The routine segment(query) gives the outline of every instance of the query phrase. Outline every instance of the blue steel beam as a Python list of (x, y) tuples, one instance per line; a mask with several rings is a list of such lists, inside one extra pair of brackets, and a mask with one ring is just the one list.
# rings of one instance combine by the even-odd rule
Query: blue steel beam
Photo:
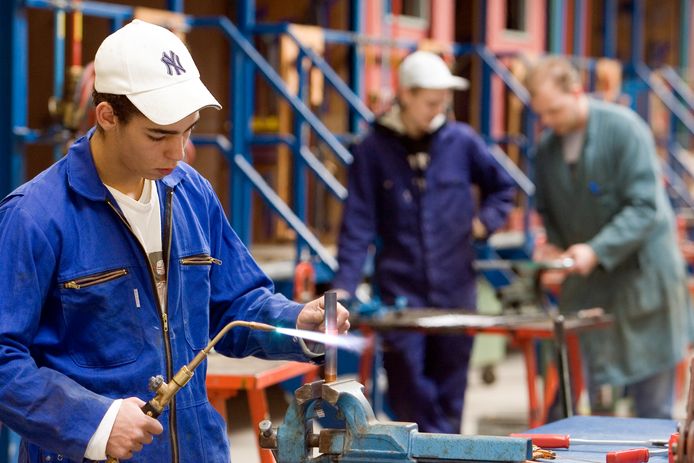
[(565, 54), (565, 36), (564, 32), (565, 4), (565, 0), (551, 0), (550, 8), (549, 33), (549, 52), (555, 54)]
[(663, 84), (651, 79), (651, 71), (645, 65), (641, 64), (633, 67), (635, 74), (650, 90), (654, 94), (658, 97), (667, 108), (691, 134), (694, 134), (694, 117), (677, 99)]
[(0, 150), (0, 199), (12, 191), (12, 159), (14, 155), (13, 111), (14, 109), (12, 96), (13, 88), (12, 78), (15, 74), (14, 69), (13, 54), (14, 42), (13, 19), (16, 13), (17, 0), (0, 2), (0, 63), (10, 63), (9, 72), (0, 72), (0, 120), (0, 146), (4, 148)]
[[(351, 66), (350, 73), (351, 88), (353, 92), (361, 101), (364, 96), (364, 50), (362, 46), (358, 44), (352, 44), (350, 51)], [(363, 34), (365, 26), (364, 0), (354, 0), (350, 3), (351, 7), (350, 14), (351, 30), (358, 34)], [(351, 111), (350, 118), (349, 131), (352, 133), (357, 133), (359, 129), (359, 118), (355, 111)]]
[(491, 145), (489, 151), (496, 161), (510, 176), (516, 184), (526, 196), (532, 196), (535, 192), (535, 185), (507, 154), (497, 145)]
[(212, 146), (217, 148), (240, 172), (244, 181), (249, 181), (268, 205), (291, 227), (296, 231), (298, 235), (329, 268), (333, 272), (337, 270), (338, 266), (337, 262), (333, 255), (326, 249), (309, 229), (267, 183), (252, 165), (240, 154), (233, 154), (232, 144), (229, 139), (221, 135), (212, 136), (192, 135), (192, 141), (199, 146)]
[[(11, 118), (10, 127), (13, 131), (17, 128), (26, 128), (28, 123), (28, 112), (27, 108), (28, 94), (27, 82), (28, 68), (28, 29), (26, 11), (20, 7), (19, 0), (9, 2), (16, 4), (9, 29), (12, 31), (11, 45), (12, 43), (10, 80), (11, 84), (11, 102), (9, 106), (11, 110)], [(10, 189), (14, 189), (21, 184), (24, 179), (24, 170), (23, 141), (18, 137), (13, 137), (10, 144), (11, 148)]]
[[(54, 33), (53, 80), (53, 102), (56, 106), (57, 114), (60, 114), (59, 105), (63, 104), (65, 79), (65, 52), (66, 22), (66, 14), (64, 10), (56, 10), (54, 13)], [(55, 143), (52, 148), (54, 161), (59, 160), (62, 155), (62, 143)]]
[(630, 33), (631, 45), (631, 62), (635, 65), (644, 62), (644, 21), (645, 7), (644, 0), (632, 0), (631, 35)]
[(584, 0), (574, 0), (574, 12), (573, 17), (574, 21), (573, 34), (573, 55), (582, 56), (585, 54), (584, 41), (584, 31), (586, 22), (585, 5)]
[(310, 59), (313, 64), (322, 72), (326, 79), (355, 112), (364, 120), (369, 123), (373, 122), (374, 116), (372, 112), (368, 109), (357, 95), (346, 85), (342, 79), (323, 58), (308, 47), (303, 44), (294, 33), (288, 30), (287, 34), (297, 46), (301, 52)]
[(167, 0), (167, 8), (171, 11), (179, 13), (183, 13), (184, 9), (184, 0)]
[(692, 0), (680, 0), (680, 22), (679, 45), (679, 69), (684, 73), (688, 71), (689, 65), (689, 55), (691, 47), (691, 43), (694, 38), (692, 34), (691, 19), (692, 21)]
[[(232, 91), (229, 96), (230, 117), (232, 122), (230, 130), (230, 136), (235, 152), (251, 161), (251, 156), (248, 143), (250, 136), (250, 122), (252, 118), (253, 109), (249, 106), (252, 102), (252, 69), (245, 54), (237, 47), (230, 46), (231, 57), (229, 73)], [(230, 222), (241, 240), (246, 244), (250, 243), (252, 234), (251, 213), (252, 197), (250, 187), (232, 161), (229, 190), (231, 194)], [(240, 27), (236, 32), (241, 39), (247, 42), (250, 38), (250, 28), (254, 26), (255, 16), (255, 1), (247, 0), (237, 4), (237, 21)]]
[[(307, 220), (308, 198), (308, 183), (307, 172), (305, 163), (301, 157), (293, 155), (293, 210), (299, 220), (305, 223)], [(304, 67), (304, 54), (300, 46), (295, 65), (298, 78), (297, 93), (297, 97), (300, 101), (304, 101), (307, 82), (306, 71)], [(293, 120), (293, 132), (295, 141), (293, 148), (294, 153), (300, 152), (307, 142), (305, 127), (305, 122), (299, 114), (295, 114)], [(304, 246), (303, 241), (298, 235), (295, 243), (297, 259), (300, 258), (302, 250)]]
[(604, 7), (604, 21), (603, 28), (604, 34), (603, 55), (608, 58), (616, 58), (617, 42), (617, 27), (618, 5), (618, 0), (605, 0)]
[(306, 106), (302, 101), (288, 91), (282, 79), (272, 67), (252, 45), (226, 17), (202, 17), (189, 19), (192, 25), (203, 27), (219, 27), (224, 33), (255, 65), (260, 71), (262, 75), (271, 85), (309, 125), (344, 164), (351, 164), (353, 158), (351, 154), (310, 110)]
[(132, 17), (134, 8), (127, 6), (101, 2), (85, 1), (57, 0), (24, 0), (25, 7), (54, 10), (59, 8), (65, 10), (66, 12), (81, 11), (84, 15), (114, 19), (118, 19), (122, 22)]
[(248, 161), (242, 156), (237, 154), (232, 157), (234, 163), (251, 183), (261, 194), (261, 196), (280, 217), (291, 227), (295, 230), (297, 234), (312, 250), (333, 272), (337, 270), (338, 266), (337, 262), (333, 255), (322, 245), (308, 228), (282, 200)]
[(528, 106), (530, 102), (530, 97), (528, 92), (523, 85), (496, 57), (489, 49), (482, 45), (477, 47), (477, 52), (482, 59), (485, 65), (491, 69), (502, 81), (508, 89), (512, 91), (515, 96), (519, 98), (524, 105)]
[(660, 70), (660, 74), (672, 88), (673, 90), (682, 100), (686, 104), (690, 111), (694, 111), (694, 93), (689, 86), (672, 67), (666, 66)]

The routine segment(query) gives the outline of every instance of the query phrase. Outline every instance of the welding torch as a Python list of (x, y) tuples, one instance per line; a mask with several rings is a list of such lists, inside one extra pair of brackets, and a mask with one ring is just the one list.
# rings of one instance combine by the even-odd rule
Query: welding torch
[[(177, 392), (190, 381), (194, 374), (194, 370), (203, 362), (211, 350), (230, 329), (241, 326), (256, 330), (267, 331), (276, 331), (277, 327), (263, 323), (238, 320), (229, 323), (210, 341), (208, 345), (193, 358), (188, 364), (183, 366), (173, 377), (168, 383), (164, 381), (163, 377), (159, 375), (150, 378), (148, 387), (153, 392), (155, 392), (155, 396), (146, 403), (141, 409), (145, 414), (153, 418), (158, 418)], [(119, 459), (112, 457), (108, 457), (106, 463), (118, 463)]]

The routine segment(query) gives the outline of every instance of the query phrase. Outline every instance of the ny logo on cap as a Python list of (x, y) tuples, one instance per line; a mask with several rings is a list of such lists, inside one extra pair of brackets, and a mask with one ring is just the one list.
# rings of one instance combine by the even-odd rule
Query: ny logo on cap
[(185, 73), (186, 71), (181, 64), (179, 56), (170, 49), (168, 56), (166, 52), (162, 52), (162, 56), (161, 61), (166, 65), (168, 75), (173, 75), (174, 70), (176, 73), (176, 75), (180, 75), (181, 73)]

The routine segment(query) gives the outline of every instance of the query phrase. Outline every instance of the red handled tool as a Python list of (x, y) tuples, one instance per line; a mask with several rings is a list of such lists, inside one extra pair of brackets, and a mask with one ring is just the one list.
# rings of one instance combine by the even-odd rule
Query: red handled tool
[(668, 440), (657, 439), (647, 440), (606, 440), (586, 439), (572, 438), (568, 435), (556, 434), (527, 434), (515, 433), (509, 435), (512, 437), (517, 437), (531, 439), (533, 444), (545, 448), (564, 448), (568, 449), (571, 445), (581, 444), (594, 445), (631, 445), (654, 446), (664, 447), (668, 445)]
[(606, 463), (644, 463), (649, 461), (650, 455), (659, 454), (670, 453), (670, 449), (666, 449), (650, 450), (646, 448), (634, 448), (636, 449), (621, 450), (608, 452), (606, 456)]

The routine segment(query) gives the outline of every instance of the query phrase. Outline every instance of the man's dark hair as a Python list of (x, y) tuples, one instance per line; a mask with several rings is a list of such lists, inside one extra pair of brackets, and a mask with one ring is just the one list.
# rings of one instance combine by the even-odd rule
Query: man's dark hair
[[(128, 124), (133, 117), (140, 116), (144, 116), (141, 111), (137, 109), (129, 99), (124, 95), (118, 95), (106, 93), (100, 93), (93, 89), (92, 98), (95, 108), (100, 102), (105, 102), (109, 103), (113, 110), (114, 114), (124, 125)], [(99, 127), (97, 122), (97, 127)]]

